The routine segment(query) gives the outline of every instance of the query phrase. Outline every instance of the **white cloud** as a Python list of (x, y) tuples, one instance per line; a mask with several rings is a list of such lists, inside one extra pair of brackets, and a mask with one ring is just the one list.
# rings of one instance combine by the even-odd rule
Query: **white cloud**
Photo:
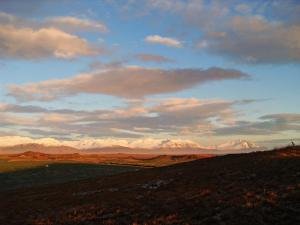
[(171, 47), (180, 48), (182, 47), (182, 43), (179, 41), (173, 38), (168, 37), (164, 37), (157, 35), (151, 35), (146, 37), (145, 36), (145, 41), (149, 43), (155, 44), (159, 44)]
[(108, 29), (104, 23), (87, 19), (83, 19), (75, 17), (69, 16), (60, 16), (58, 17), (52, 17), (45, 19), (45, 23), (60, 29), (65, 30), (71, 32), (106, 32), (109, 30)]

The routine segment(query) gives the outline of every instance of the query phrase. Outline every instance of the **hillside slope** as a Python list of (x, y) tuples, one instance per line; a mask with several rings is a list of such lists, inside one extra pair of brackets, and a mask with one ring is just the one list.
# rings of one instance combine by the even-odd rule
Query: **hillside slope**
[(170, 224), (241, 225), (296, 225), (300, 224), (300, 147), (294, 147), (274, 151), (222, 156), (218, 157), (198, 160), (191, 162), (165, 167), (144, 170), (77, 182), (71, 182), (63, 184), (0, 193), (0, 224), (123, 224)]

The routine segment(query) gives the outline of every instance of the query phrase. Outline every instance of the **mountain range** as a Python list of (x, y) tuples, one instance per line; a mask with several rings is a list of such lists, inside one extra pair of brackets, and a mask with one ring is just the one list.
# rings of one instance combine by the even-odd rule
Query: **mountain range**
[(11, 136), (0, 137), (0, 152), (15, 152), (34, 151), (62, 153), (87, 152), (91, 151), (94, 152), (108, 152), (113, 151), (118, 152), (118, 151), (122, 152), (138, 150), (163, 150), (167, 151), (200, 150), (211, 151), (209, 150), (228, 151), (237, 151), (246, 150), (248, 151), (261, 149), (263, 148), (254, 143), (246, 140), (241, 140), (229, 141), (220, 145), (210, 146), (203, 146), (191, 140), (173, 139), (141, 139), (132, 141), (119, 139), (86, 139), (70, 141), (62, 141), (52, 138), (45, 138), (35, 139), (27, 137)]

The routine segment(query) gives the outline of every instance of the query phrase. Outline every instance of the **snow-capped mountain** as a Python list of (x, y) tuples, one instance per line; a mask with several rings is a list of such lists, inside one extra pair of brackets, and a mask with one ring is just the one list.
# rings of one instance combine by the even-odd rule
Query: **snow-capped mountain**
[(223, 144), (221, 144), (217, 146), (216, 147), (217, 150), (244, 150), (257, 149), (261, 147), (252, 142), (245, 140), (236, 140), (234, 141), (230, 141)]
[(158, 139), (148, 138), (132, 140), (110, 138), (102, 139), (85, 138), (80, 140), (71, 140), (65, 141), (59, 140), (52, 138), (33, 138), (18, 136), (4, 136), (0, 138), (0, 147), (11, 147), (21, 145), (36, 144), (46, 146), (66, 146), (78, 149), (108, 148), (121, 147), (129, 148), (134, 149), (158, 149), (162, 148), (167, 149), (208, 149), (202, 146), (195, 142), (189, 140), (173, 139)]
[(162, 140), (161, 143), (155, 148), (172, 149), (191, 149), (204, 148), (195, 142), (188, 140), (171, 140), (167, 139), (169, 140)]
[(4, 136), (0, 137), (0, 146), (3, 147), (9, 147), (19, 145), (35, 144), (47, 146), (58, 146), (62, 145), (62, 142), (53, 138), (42, 138), (34, 139), (29, 137), (17, 136)]
[(18, 146), (19, 150), (21, 145), (27, 145), (26, 148), (32, 144), (36, 144), (40, 147), (41, 146), (52, 147), (63, 146), (83, 150), (87, 149), (106, 148), (116, 148), (141, 149), (156, 150), (161, 149), (170, 150), (174, 149), (175, 150), (224, 150), (228, 151), (235, 150), (253, 150), (261, 148), (261, 147), (251, 142), (244, 140), (231, 141), (215, 146), (203, 146), (195, 142), (190, 140), (176, 139), (161, 139), (147, 138), (130, 140), (128, 139), (120, 139), (108, 138), (104, 139), (90, 138), (85, 138), (78, 140), (59, 140), (52, 138), (33, 138), (17, 136), (4, 136), (0, 138), (0, 148)]
[(98, 139), (92, 140), (94, 139), (82, 140), (78, 141), (69, 143), (69, 145), (71, 145), (80, 149), (95, 148), (99, 148), (124, 147), (134, 149), (190, 149), (205, 149), (207, 148), (201, 146), (197, 143), (189, 140), (184, 140), (176, 139), (178, 140), (171, 139), (173, 140), (167, 139), (155, 139), (147, 138), (145, 139), (131, 140), (105, 139)]
[(64, 141), (63, 144), (69, 146), (71, 146), (75, 148), (81, 149), (100, 148), (101, 148), (110, 147), (108, 148), (119, 146), (126, 147), (128, 146), (128, 142), (127, 140), (115, 139), (109, 139), (111, 138), (105, 139), (97, 139), (87, 138), (89, 139), (85, 139), (70, 141)]

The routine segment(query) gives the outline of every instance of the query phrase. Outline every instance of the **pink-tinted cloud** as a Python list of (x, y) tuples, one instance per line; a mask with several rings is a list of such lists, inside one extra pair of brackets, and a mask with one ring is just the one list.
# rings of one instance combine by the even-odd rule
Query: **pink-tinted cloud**
[(41, 59), (50, 57), (54, 57), (64, 59), (70, 59), (82, 56), (89, 56), (96, 55), (103, 52), (103, 47), (93, 45), (86, 40), (76, 35), (67, 32), (83, 32), (96, 31), (103, 32), (107, 31), (107, 27), (100, 22), (77, 18), (75, 17), (55, 17), (44, 20), (37, 20), (22, 18), (6, 13), (0, 12), (0, 58), (7, 58), (31, 60), (34, 59)]
[(12, 96), (19, 100), (24, 100), (28, 101), (32, 100), (49, 101), (63, 97), (70, 96), (82, 93), (110, 95), (127, 98), (140, 98), (151, 95), (176, 92), (191, 88), (204, 83), (215, 81), (246, 78), (250, 76), (240, 71), (229, 69), (215, 68), (205, 69), (182, 69), (168, 70), (137, 67), (120, 67), (122, 68), (109, 69), (98, 72), (83, 74), (74, 77), (58, 80), (49, 80), (41, 82), (17, 85), (11, 85), (8, 87), (9, 91), (8, 95)]
[(88, 42), (82, 39), (77, 36), (69, 34), (55, 28), (43, 28), (35, 30), (30, 28), (17, 28), (13, 26), (9, 25), (0, 25), (0, 57), (5, 58), (30, 59), (39, 59), (47, 57), (55, 57), (65, 59), (69, 59), (74, 58), (80, 56), (86, 56), (98, 54), (100, 50), (92, 48)]
[(173, 60), (161, 55), (154, 54), (140, 53), (142, 54), (137, 54), (136, 57), (138, 60), (145, 62), (164, 63), (168, 63), (173, 62)]

